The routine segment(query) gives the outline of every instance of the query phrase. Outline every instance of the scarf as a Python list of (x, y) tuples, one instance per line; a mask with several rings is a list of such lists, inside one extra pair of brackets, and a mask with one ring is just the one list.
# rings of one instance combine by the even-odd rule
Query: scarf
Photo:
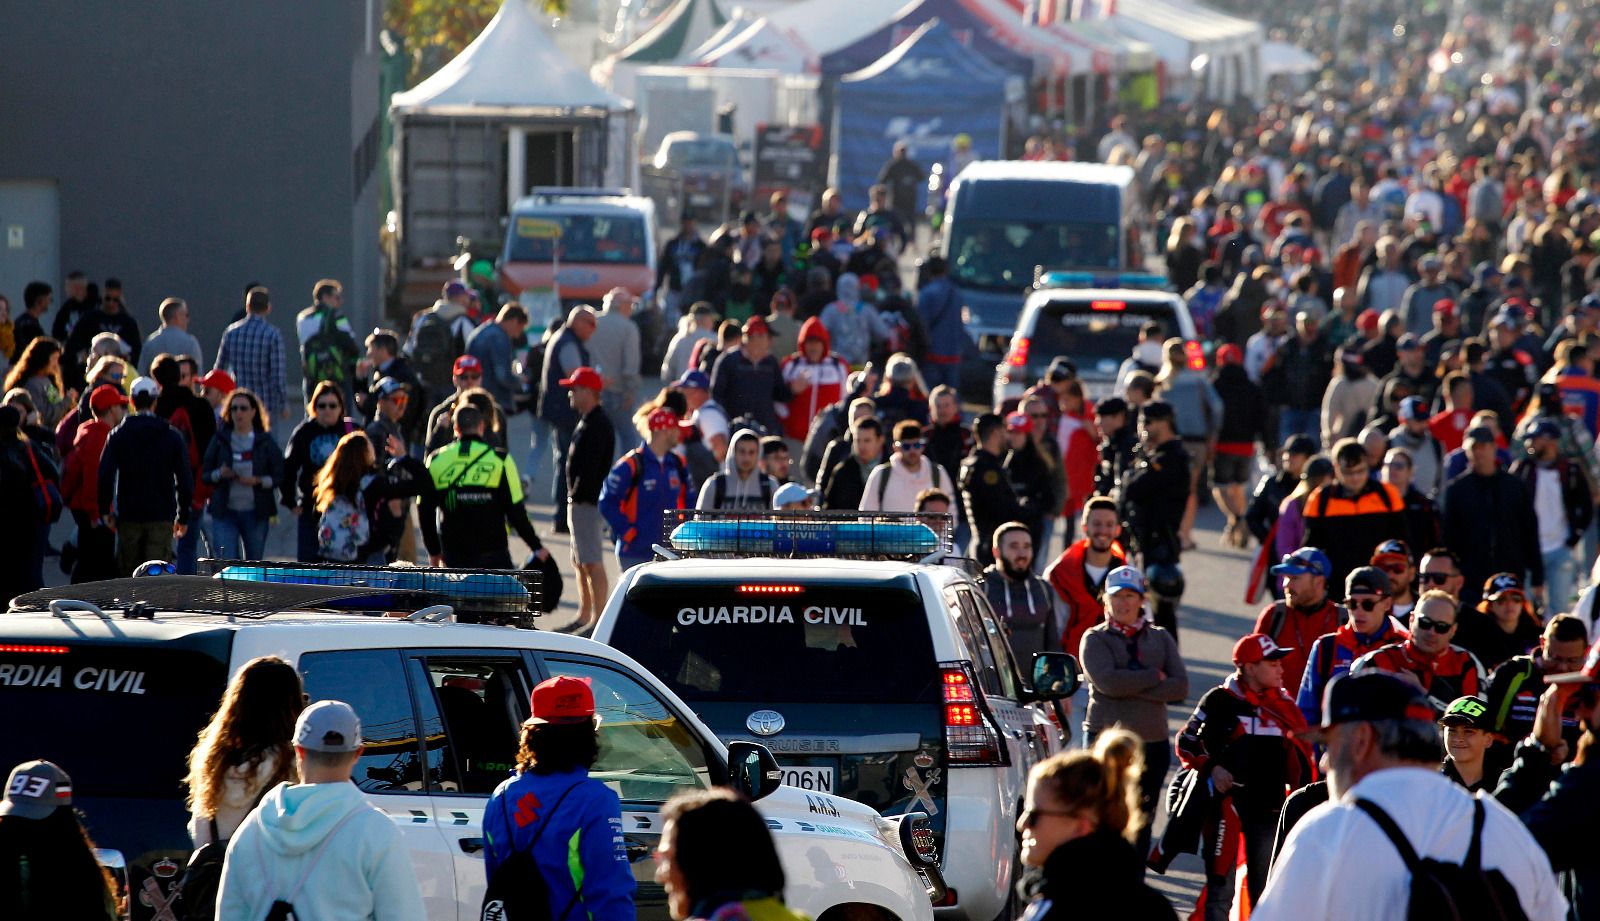
[(1225, 681), (1225, 687), (1274, 722), (1285, 731), (1287, 775), (1291, 789), (1296, 789), (1317, 779), (1317, 761), (1311, 745), (1299, 736), (1309, 728), (1306, 718), (1286, 691), (1281, 686), (1260, 692), (1250, 691), (1240, 673), (1236, 671)]

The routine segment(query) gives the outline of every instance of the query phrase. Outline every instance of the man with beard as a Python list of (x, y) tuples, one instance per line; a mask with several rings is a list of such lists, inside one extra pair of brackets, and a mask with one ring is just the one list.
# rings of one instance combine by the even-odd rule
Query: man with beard
[(1055, 590), (1063, 604), (1065, 625), (1061, 645), (1064, 650), (1077, 655), (1085, 632), (1104, 618), (1102, 591), (1107, 574), (1112, 570), (1127, 565), (1127, 554), (1117, 541), (1122, 529), (1114, 500), (1098, 495), (1086, 504), (1082, 513), (1082, 537), (1067, 546), (1059, 557), (1045, 570), (1044, 578)]
[(1334, 632), (1347, 617), (1347, 613), (1329, 597), (1327, 586), (1332, 564), (1326, 554), (1318, 548), (1306, 546), (1284, 556), (1278, 565), (1271, 567), (1271, 574), (1281, 578), (1285, 599), (1266, 606), (1258, 616), (1254, 631), (1271, 637), (1288, 652), (1283, 660), (1284, 684), (1285, 688), (1298, 688), (1313, 644), (1323, 635)]
[(1063, 620), (1058, 599), (1046, 581), (1032, 573), (1034, 550), (1029, 527), (1021, 521), (1010, 521), (996, 529), (991, 550), (996, 562), (983, 570), (983, 586), (991, 607), (1006, 625), (1008, 641), (1017, 663), (1031, 663), (1036, 652), (1062, 651)]

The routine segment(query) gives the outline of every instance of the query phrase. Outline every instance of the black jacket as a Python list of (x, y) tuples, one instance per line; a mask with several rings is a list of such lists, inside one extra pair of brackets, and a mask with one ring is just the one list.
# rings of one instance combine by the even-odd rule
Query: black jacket
[(1103, 437), (1098, 446), (1099, 458), (1095, 475), (1095, 496), (1111, 496), (1124, 475), (1133, 465), (1138, 444), (1135, 427), (1131, 421), (1109, 436)]
[(750, 360), (739, 348), (719, 355), (711, 374), (711, 394), (731, 420), (744, 415), (762, 424), (770, 435), (781, 434), (782, 428), (775, 404), (787, 401), (791, 395), (776, 358), (770, 355), (757, 362)]
[(1447, 484), (1443, 494), (1443, 541), (1460, 556), (1464, 582), (1461, 601), (1466, 605), (1477, 604), (1485, 580), (1496, 572), (1531, 573), (1531, 585), (1544, 585), (1544, 572), (1531, 496), (1521, 480), (1504, 471), (1496, 471), (1492, 476), (1481, 476), (1469, 470)]
[(1264, 476), (1257, 483), (1246, 513), (1245, 520), (1248, 527), (1257, 540), (1264, 543), (1277, 520), (1282, 502), (1293, 490), (1299, 482), (1298, 478), (1284, 472), (1273, 476)]
[(1087, 917), (1113, 916), (1084, 909), (1099, 898), (1113, 899), (1116, 906), (1114, 916), (1125, 921), (1176, 921), (1177, 916), (1168, 899), (1143, 881), (1143, 857), (1124, 838), (1102, 827), (1087, 835), (1061, 844), (1050, 854), (1040, 872), (1028, 874), (1019, 885), (1019, 892), (1031, 901), (1027, 915), (1030, 921), (1073, 921)]
[(664, 244), (660, 254), (654, 288), (659, 289), (665, 285), (669, 291), (682, 291), (688, 279), (682, 275), (678, 249), (683, 246), (683, 261), (688, 263), (691, 267), (697, 263), (707, 244), (696, 235), (686, 236), (680, 232)]
[[(405, 386), (408, 398), (405, 409), (399, 421), (399, 427), (407, 444), (421, 443), (427, 437), (422, 428), (427, 415), (427, 389), (404, 355), (393, 358), (383, 369), (374, 368), (364, 386), (354, 394), (358, 408), (368, 420), (378, 417), (376, 385), (385, 377), (390, 377)], [(381, 450), (382, 445), (374, 445)]]
[(969, 512), (972, 535), (971, 551), (984, 566), (992, 562), (992, 537), (997, 528), (1008, 521), (1019, 520), (1033, 528), (1036, 519), (1019, 500), (1000, 457), (979, 447), (962, 462), (958, 477), (965, 507)]
[(1265, 426), (1267, 415), (1267, 405), (1261, 388), (1250, 380), (1243, 367), (1239, 365), (1226, 365), (1218, 369), (1213, 385), (1223, 404), (1222, 420), (1217, 435), (1217, 441), (1223, 443), (1253, 443), (1259, 439), (1268, 444), (1274, 440), (1267, 437)]
[(1595, 828), (1600, 825), (1600, 761), (1591, 761), (1583, 765), (1552, 766), (1546, 754), (1529, 740), (1517, 745), (1515, 764), (1501, 775), (1494, 797), (1521, 817), (1525, 826), (1544, 849), (1571, 905), (1570, 919), (1600, 919), (1600, 854), (1593, 846)]
[(1190, 492), (1190, 463), (1181, 441), (1175, 438), (1157, 447), (1153, 452), (1142, 451), (1120, 485), (1120, 512), (1126, 533), (1144, 556), (1145, 563), (1176, 563), (1182, 551), (1178, 533), (1184, 508)]
[(1403, 496), (1405, 517), (1409, 544), (1415, 557), (1420, 561), (1420, 556), (1428, 548), (1439, 546), (1441, 538), (1441, 520), (1437, 504), (1412, 483)]
[[(285, 454), (283, 475), (279, 485), (283, 506), (290, 508), (313, 503), (312, 491), (315, 477), (343, 437), (359, 428), (353, 420), (346, 418), (340, 419), (331, 426), (322, 426), (314, 417), (303, 421), (291, 432)], [(375, 450), (381, 450), (381, 446), (374, 445)]]
[(1213, 816), (1211, 788), (1200, 776), (1200, 772), (1192, 768), (1179, 769), (1167, 789), (1166, 805), (1168, 820), (1158, 844), (1149, 857), (1149, 867), (1162, 875), (1179, 854), (1200, 852), (1202, 836)]
[[(1562, 504), (1567, 520), (1568, 532), (1565, 542), (1568, 547), (1575, 547), (1582, 539), (1594, 517), (1594, 505), (1582, 469), (1570, 460), (1558, 459), (1554, 464), (1561, 490)], [(1540, 465), (1530, 458), (1524, 457), (1512, 462), (1509, 473), (1520, 480), (1526, 489), (1530, 502), (1536, 502), (1536, 484)]]
[(115, 314), (106, 313), (101, 307), (87, 313), (76, 323), (64, 347), (63, 367), (75, 356), (86, 356), (91, 348), (93, 337), (102, 332), (115, 332), (131, 350), (127, 359), (130, 366), (138, 367), (143, 341), (137, 322), (125, 308)]
[(182, 438), (166, 421), (152, 414), (136, 413), (129, 416), (109, 435), (102, 453), (98, 474), (98, 499), (102, 516), (110, 515), (115, 498), (117, 519), (129, 522), (188, 521), (194, 486), (187, 450)]
[(1319, 410), (1332, 378), (1334, 348), (1320, 333), (1308, 343), (1292, 335), (1280, 347), (1269, 367), (1263, 375), (1262, 388), (1270, 397), (1272, 403), (1296, 410)]
[(843, 459), (834, 464), (828, 477), (826, 489), (820, 497), (820, 507), (827, 510), (849, 511), (858, 509), (865, 490), (866, 481), (871, 469), (877, 466), (876, 461), (866, 473), (852, 451), (844, 455)]
[(578, 422), (568, 454), (565, 474), (569, 502), (583, 504), (598, 504), (599, 494), (615, 459), (615, 431), (610, 418), (598, 404)]

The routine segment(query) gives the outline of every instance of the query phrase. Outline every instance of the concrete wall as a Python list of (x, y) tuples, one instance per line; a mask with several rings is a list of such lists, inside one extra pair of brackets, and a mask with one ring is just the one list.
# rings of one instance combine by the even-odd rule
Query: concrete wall
[(60, 270), (82, 269), (95, 281), (112, 274), (122, 279), (135, 316), (146, 334), (157, 325), (156, 307), (164, 296), (186, 297), (209, 363), (222, 330), (242, 304), (243, 285), (256, 280), (273, 290), (274, 320), (292, 338), (292, 314), (308, 304), (314, 281), (328, 275), (346, 282), (346, 306), (359, 328), (370, 328), (378, 313), (377, 187), (378, 43), (382, 0), (148, 0), (54, 0), (46, 5), (0, 2), (0, 179), (54, 179), (60, 188)]

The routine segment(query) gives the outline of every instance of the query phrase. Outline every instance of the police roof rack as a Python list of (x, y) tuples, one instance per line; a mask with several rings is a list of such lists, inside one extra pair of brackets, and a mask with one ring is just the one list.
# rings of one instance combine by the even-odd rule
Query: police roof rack
[[(362, 590), (370, 608), (380, 607), (392, 601), (386, 610), (423, 609), (431, 616), (422, 619), (436, 623), (441, 607), (452, 610), (458, 623), (486, 623), (533, 628), (533, 619), (542, 613), (539, 588), (540, 574), (537, 570), (505, 570), (268, 561), (204, 559), (199, 560), (198, 573), (221, 581), (351, 588)], [(343, 605), (348, 609), (361, 610), (357, 598)]]
[(663, 516), (664, 537), (658, 549), (663, 558), (738, 558), (756, 556), (791, 558), (829, 558), (941, 563), (952, 549), (952, 523), (949, 514), (921, 514), (897, 512), (812, 511), (667, 510)]
[(1046, 270), (1041, 266), (1035, 266), (1035, 289), (1055, 288), (1139, 289), (1148, 290), (1166, 290), (1170, 283), (1165, 276), (1148, 273), (1129, 273), (1071, 270)]
[(635, 193), (630, 187), (583, 187), (537, 186), (531, 189), (529, 194), (533, 199), (544, 202), (554, 201), (560, 199), (632, 197)]

